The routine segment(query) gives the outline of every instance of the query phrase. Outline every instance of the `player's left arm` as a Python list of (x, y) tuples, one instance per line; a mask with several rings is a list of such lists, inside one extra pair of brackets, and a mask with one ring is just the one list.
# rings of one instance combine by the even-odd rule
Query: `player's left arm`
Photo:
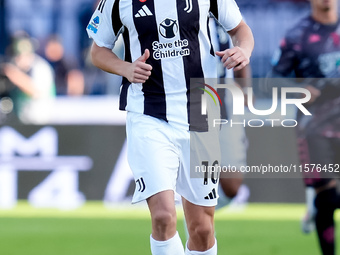
[(242, 69), (249, 64), (251, 54), (253, 50), (254, 46), (254, 40), (252, 32), (248, 25), (242, 20), (237, 26), (228, 32), (233, 42), (234, 47), (230, 49), (223, 50), (215, 53), (222, 58), (221, 60), (226, 68), (230, 69), (234, 68), (234, 71), (238, 71)]

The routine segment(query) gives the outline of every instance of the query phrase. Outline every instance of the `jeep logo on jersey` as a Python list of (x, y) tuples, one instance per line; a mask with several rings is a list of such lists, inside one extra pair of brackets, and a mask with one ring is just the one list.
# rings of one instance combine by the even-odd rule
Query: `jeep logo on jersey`
[(159, 28), (159, 33), (165, 38), (169, 39), (175, 37), (175, 36), (178, 31), (178, 25), (176, 20), (174, 20), (167, 18), (160, 23)]

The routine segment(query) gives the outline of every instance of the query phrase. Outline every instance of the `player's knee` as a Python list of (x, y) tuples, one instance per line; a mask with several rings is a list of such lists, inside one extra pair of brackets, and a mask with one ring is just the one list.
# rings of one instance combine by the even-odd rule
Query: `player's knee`
[(191, 231), (190, 231), (189, 235), (197, 240), (201, 240), (200, 241), (203, 245), (205, 241), (209, 240), (209, 236), (210, 237), (214, 235), (214, 232), (213, 225), (209, 223), (204, 223), (200, 222), (202, 223), (197, 223), (196, 225), (191, 227)]
[(166, 210), (159, 210), (152, 215), (152, 219), (154, 227), (159, 231), (161, 232), (165, 231), (169, 228), (174, 227), (176, 224), (176, 215), (173, 213)]

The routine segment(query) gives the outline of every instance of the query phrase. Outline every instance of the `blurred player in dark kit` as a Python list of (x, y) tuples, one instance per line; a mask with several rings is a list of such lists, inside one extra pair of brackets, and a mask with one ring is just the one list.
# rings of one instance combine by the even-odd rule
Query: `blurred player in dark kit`
[[(313, 199), (313, 192), (307, 195), (308, 213), (304, 223), (304, 231), (309, 233), (311, 221), (315, 221), (320, 246), (323, 254), (335, 254), (335, 235), (334, 212), (340, 205), (340, 196), (336, 189), (335, 172), (339, 170), (340, 156), (340, 58), (340, 27), (337, 0), (310, 0), (311, 6), (311, 14), (300, 21), (298, 25), (288, 31), (280, 46), (280, 54), (276, 55), (271, 77), (293, 77), (302, 78), (302, 83), (292, 84), (296, 86), (302, 86), (311, 92), (311, 100), (305, 105), (312, 115), (306, 116), (298, 113), (298, 141), (301, 164), (309, 171), (305, 171), (304, 176), (306, 187), (312, 187), (315, 191), (315, 199)], [(313, 170), (313, 164), (316, 164)]]

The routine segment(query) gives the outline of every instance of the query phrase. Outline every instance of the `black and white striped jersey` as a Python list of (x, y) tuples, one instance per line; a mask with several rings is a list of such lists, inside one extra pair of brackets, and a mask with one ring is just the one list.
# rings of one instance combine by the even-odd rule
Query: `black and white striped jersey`
[(151, 56), (146, 62), (153, 67), (151, 77), (143, 84), (131, 84), (123, 78), (123, 85), (121, 89), (120, 108), (124, 110), (141, 113), (165, 120), (171, 124), (180, 128), (189, 129), (189, 92), (190, 78), (216, 78), (216, 62), (208, 28), (209, 10), (227, 30), (232, 30), (243, 20), (237, 5), (234, 0), (102, 0), (99, 4), (92, 17), (87, 28), (88, 33), (98, 46), (112, 49), (118, 33), (123, 32), (125, 51), (125, 60), (130, 62), (134, 61), (143, 54), (145, 49), (150, 49)]

